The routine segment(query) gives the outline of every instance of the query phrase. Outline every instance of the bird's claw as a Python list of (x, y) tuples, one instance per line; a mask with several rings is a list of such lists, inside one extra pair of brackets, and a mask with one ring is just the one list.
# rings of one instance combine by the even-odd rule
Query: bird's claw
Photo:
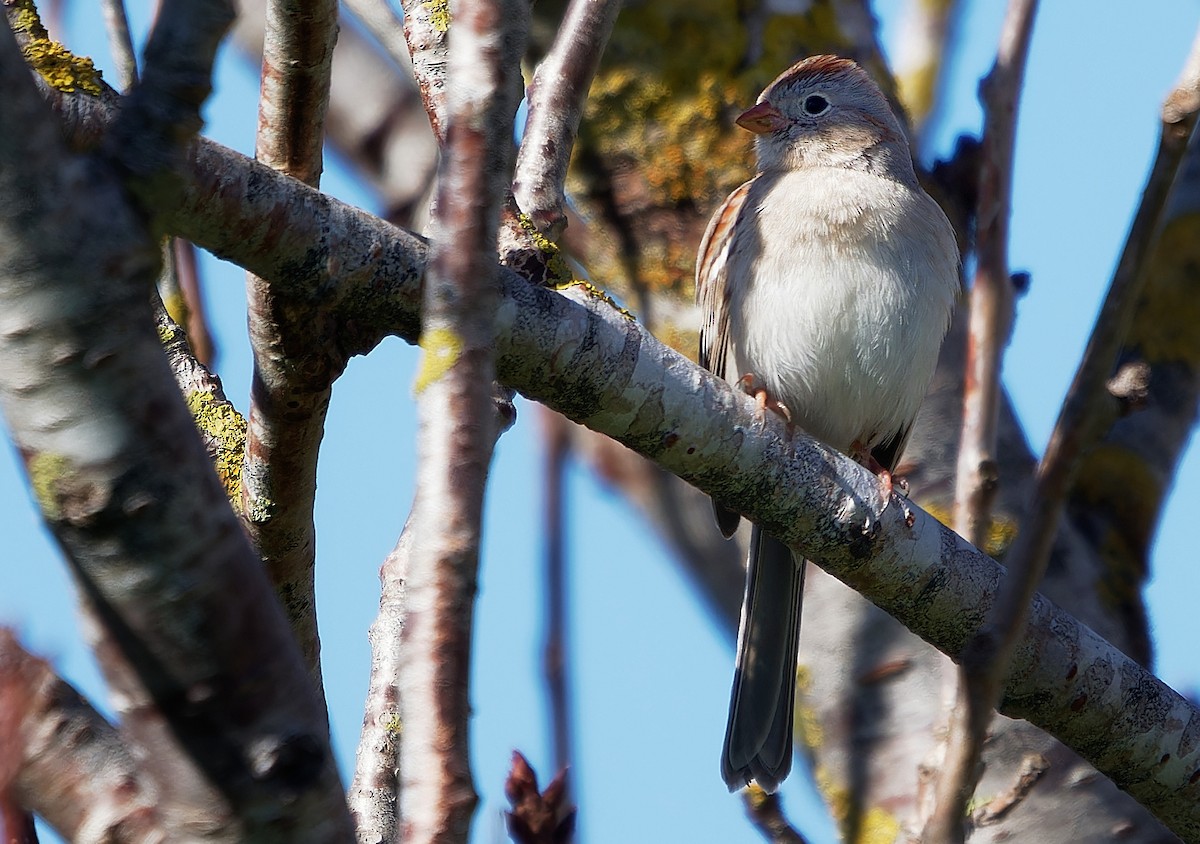
[(793, 423), (791, 412), (787, 406), (779, 400), (772, 398), (767, 390), (759, 383), (759, 379), (752, 373), (747, 373), (738, 378), (737, 385), (741, 390), (755, 399), (758, 413), (761, 417), (765, 416), (765, 410), (769, 408), (784, 418), (790, 427)]

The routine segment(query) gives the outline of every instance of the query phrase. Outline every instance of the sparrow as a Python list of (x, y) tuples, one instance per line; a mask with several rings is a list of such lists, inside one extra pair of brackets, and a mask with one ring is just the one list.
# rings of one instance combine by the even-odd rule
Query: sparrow
[[(874, 80), (852, 60), (816, 55), (798, 62), (776, 78), (735, 122), (756, 135), (757, 174), (734, 191), (712, 217), (698, 251), (695, 289), (702, 317), (699, 363), (758, 396), (759, 407), (775, 407), (810, 435), (847, 454), (880, 475), (883, 496), (892, 495), (892, 476), (929, 383), (961, 287), (956, 236), (943, 211), (918, 183), (904, 131)], [(731, 791), (753, 781), (771, 793), (791, 769), (799, 625), (806, 562), (755, 525), (751, 533), (734, 679), (721, 763), (722, 776)], [(713, 502), (719, 527), (727, 538), (735, 531), (741, 517)]]

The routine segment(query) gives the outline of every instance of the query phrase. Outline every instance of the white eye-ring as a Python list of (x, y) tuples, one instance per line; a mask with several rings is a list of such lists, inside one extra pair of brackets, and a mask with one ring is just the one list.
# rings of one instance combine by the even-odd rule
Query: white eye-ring
[(819, 116), (825, 113), (830, 109), (831, 105), (828, 99), (824, 96), (820, 94), (815, 93), (809, 95), (803, 100), (802, 107), (805, 113), (810, 116)]

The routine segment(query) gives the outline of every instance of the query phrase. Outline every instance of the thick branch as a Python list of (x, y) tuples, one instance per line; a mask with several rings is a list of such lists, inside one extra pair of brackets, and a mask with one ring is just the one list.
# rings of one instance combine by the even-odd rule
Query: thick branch
[(52, 120), (27, 106), (38, 97), (11, 36), (0, 36), (0, 123), (26, 128), (0, 135), (0, 354), (0, 401), (43, 515), (62, 547), (88, 604), (95, 610), (105, 648), (98, 656), (122, 706), (122, 722), (153, 780), (166, 828), (176, 840), (196, 835), (195, 823), (211, 828), (212, 840), (259, 834), (265, 840), (326, 840), (349, 837), (349, 822), (325, 732), (325, 720), (256, 557), (226, 501), (164, 358), (149, 306), (160, 255), (159, 243), (113, 173), (93, 159), (75, 158), (64, 150)]
[(158, 822), (153, 793), (140, 776), (128, 749), (115, 730), (77, 691), (58, 677), (46, 662), (24, 652), (11, 632), (0, 629), (0, 760), (0, 782), (19, 799), (22, 807), (41, 816), (67, 840), (100, 840), (121, 844), (128, 842), (162, 842), (165, 834)]

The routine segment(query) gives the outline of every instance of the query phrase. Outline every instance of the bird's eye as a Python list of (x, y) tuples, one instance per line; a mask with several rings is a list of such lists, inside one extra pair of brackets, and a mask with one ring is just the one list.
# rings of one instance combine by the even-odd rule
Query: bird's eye
[(826, 112), (830, 107), (830, 103), (825, 97), (818, 94), (814, 94), (806, 97), (803, 103), (803, 108), (806, 113), (811, 116), (818, 116)]

